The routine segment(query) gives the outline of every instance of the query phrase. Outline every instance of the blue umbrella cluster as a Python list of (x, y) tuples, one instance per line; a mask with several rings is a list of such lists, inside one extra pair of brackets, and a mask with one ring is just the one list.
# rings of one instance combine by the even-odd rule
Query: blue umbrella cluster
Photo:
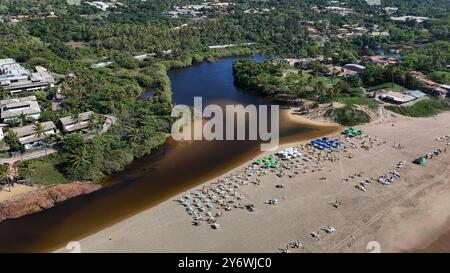
[(328, 149), (330, 148), (339, 149), (341, 146), (341, 142), (340, 142), (336, 140), (330, 140), (330, 139), (326, 137), (322, 137), (324, 138), (321, 138), (311, 141), (311, 145), (316, 148), (320, 150)]

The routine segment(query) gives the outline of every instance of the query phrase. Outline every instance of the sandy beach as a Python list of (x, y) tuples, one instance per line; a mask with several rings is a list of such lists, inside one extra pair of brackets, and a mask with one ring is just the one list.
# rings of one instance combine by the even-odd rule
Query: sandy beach
[(10, 199), (18, 195), (26, 193), (31, 192), (37, 189), (36, 187), (27, 186), (27, 185), (18, 184), (14, 184), (14, 186), (10, 188), (9, 186), (4, 186), (3, 189), (0, 189), (0, 202), (2, 202)]
[[(449, 141), (436, 139), (450, 134), (450, 113), (444, 113), (435, 117), (414, 119), (389, 115), (385, 120), (356, 127), (364, 130), (367, 137), (350, 140), (356, 146), (333, 154), (338, 160), (323, 160), (320, 170), (298, 163), (299, 172), (295, 174), (290, 170), (280, 177), (271, 172), (261, 177), (251, 177), (236, 189), (241, 197), (240, 204), (253, 204), (256, 209), (252, 212), (244, 208), (233, 208), (228, 211), (222, 211), (222, 216), (215, 218), (221, 228), (215, 229), (205, 222), (198, 226), (193, 225), (193, 219), (179, 202), (182, 197), (212, 187), (221, 179), (226, 181), (227, 177), (243, 175), (245, 169), (251, 162), (264, 156), (262, 155), (218, 178), (208, 181), (202, 185), (88, 237), (80, 241), (82, 252), (279, 252), (298, 239), (304, 247), (290, 248), (290, 252), (370, 252), (366, 245), (372, 241), (378, 242), (382, 252), (412, 251), (422, 249), (447, 231), (450, 218), (450, 186), (448, 182), (450, 151), (435, 156), (425, 165), (412, 164), (413, 159), (440, 148), (444, 151)], [(355, 187), (367, 179), (378, 177), (397, 169), (401, 176), (389, 185), (373, 182), (364, 186), (365, 192)], [(292, 143), (279, 148), (296, 147), (305, 147), (303, 143)], [(366, 149), (359, 146), (370, 139), (374, 142)], [(333, 227), (337, 230), (329, 234), (322, 229)], [(310, 235), (314, 232), (318, 232), (320, 240)], [(272, 199), (277, 199), (276, 205), (267, 203)], [(396, 168), (401, 161), (405, 162), (402, 168)], [(328, 137), (336, 138), (341, 136), (337, 133)], [(333, 206), (337, 200), (341, 205), (337, 208)], [(61, 248), (58, 252), (67, 252)]]

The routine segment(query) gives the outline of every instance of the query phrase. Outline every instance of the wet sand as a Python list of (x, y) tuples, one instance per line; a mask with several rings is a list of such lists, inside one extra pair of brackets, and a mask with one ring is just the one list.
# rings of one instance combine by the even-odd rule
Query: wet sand
[[(450, 253), (450, 230), (449, 230), (444, 234), (442, 235), (436, 240), (425, 248), (416, 249), (415, 252), (434, 253), (438, 252), (445, 253)], [(450, 222), (446, 225), (450, 227)]]

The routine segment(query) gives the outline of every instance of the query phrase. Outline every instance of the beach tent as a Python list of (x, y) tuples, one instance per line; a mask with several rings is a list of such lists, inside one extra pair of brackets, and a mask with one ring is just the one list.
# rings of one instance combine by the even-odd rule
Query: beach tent
[(426, 164), (428, 161), (427, 159), (423, 157), (421, 157), (417, 158), (414, 162), (414, 163), (422, 165)]

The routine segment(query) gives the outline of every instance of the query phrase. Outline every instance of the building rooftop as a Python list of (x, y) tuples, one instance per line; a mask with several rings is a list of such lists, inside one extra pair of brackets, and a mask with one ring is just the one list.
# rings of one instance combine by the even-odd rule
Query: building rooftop
[(405, 94), (407, 94), (416, 98), (426, 97), (424, 96), (426, 96), (426, 94), (418, 90), (408, 90), (410, 91), (406, 91)]
[(63, 130), (67, 132), (71, 132), (87, 128), (89, 125), (88, 121), (94, 113), (91, 111), (90, 111), (79, 114), (78, 120), (70, 116), (64, 117), (59, 119), (59, 121), (63, 127)]
[[(12, 128), (11, 130), (15, 132), (20, 140), (21, 144), (25, 144), (37, 141), (43, 139), (43, 137), (40, 137), (35, 135), (34, 124), (30, 124), (22, 127)], [(56, 128), (55, 124), (51, 121), (46, 121), (48, 122), (43, 122), (40, 124), (44, 127), (44, 131), (48, 131), (53, 130)]]
[(60, 118), (62, 125), (68, 125), (83, 121), (86, 121), (90, 119), (91, 115), (95, 114), (91, 111), (87, 111), (89, 112), (84, 112), (79, 114), (78, 120), (77, 120), (70, 116), (65, 116), (67, 117)]
[(347, 64), (343, 66), (346, 68), (356, 68), (362, 70), (366, 69), (365, 68), (365, 66), (357, 64)]
[(387, 99), (399, 103), (404, 103), (412, 101), (416, 99), (416, 97), (410, 95), (392, 91), (390, 91), (385, 94), (381, 95), (381, 98)]
[(16, 63), (15, 59), (0, 59), (0, 85), (6, 90), (13, 92), (19, 92), (25, 90), (32, 91), (30, 90), (42, 89), (51, 86), (55, 83), (53, 76), (42, 67), (36, 67), (36, 72), (32, 73), (20, 64)]
[(39, 105), (35, 96), (28, 96), (30, 97), (25, 97), (13, 99), (0, 100), (0, 115), (1, 119), (10, 119), (19, 117), (21, 114), (28, 115), (33, 115), (40, 114), (41, 111)]

